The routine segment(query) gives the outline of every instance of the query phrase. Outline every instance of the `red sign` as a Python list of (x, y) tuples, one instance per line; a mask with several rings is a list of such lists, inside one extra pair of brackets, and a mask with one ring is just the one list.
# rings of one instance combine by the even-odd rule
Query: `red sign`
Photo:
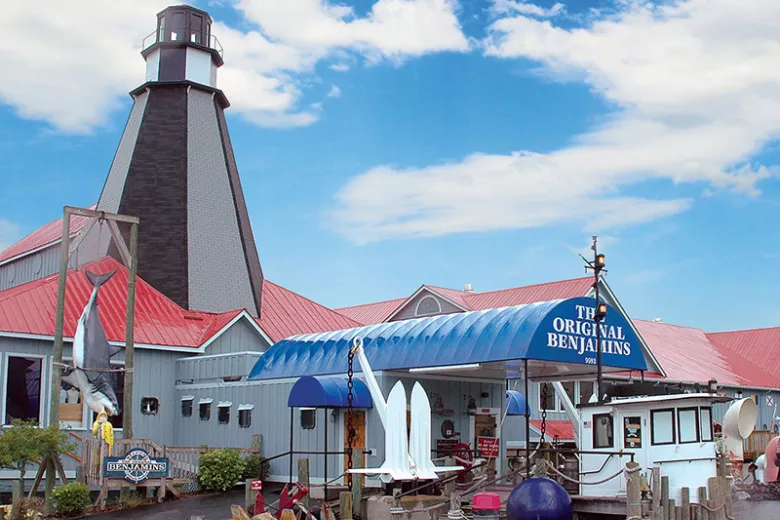
[(494, 437), (488, 437), (479, 436), (477, 439), (477, 448), (479, 453), (481, 457), (488, 457), (497, 458), (499, 455), (499, 439)]
[(251, 483), (251, 490), (254, 491), (262, 491), (262, 481), (260, 480), (252, 480)]

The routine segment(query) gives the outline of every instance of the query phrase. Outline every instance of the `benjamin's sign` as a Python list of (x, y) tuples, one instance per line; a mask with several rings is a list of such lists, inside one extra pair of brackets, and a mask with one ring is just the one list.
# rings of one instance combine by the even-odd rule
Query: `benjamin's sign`
[(167, 458), (152, 459), (145, 450), (137, 448), (131, 450), (123, 457), (104, 457), (104, 477), (109, 478), (122, 478), (132, 483), (137, 484), (145, 481), (149, 479), (168, 477), (169, 471), (169, 462)]
[[(615, 355), (630, 356), (632, 351), (632, 344), (627, 339), (623, 325), (611, 325), (603, 321), (598, 325), (594, 319), (596, 308), (583, 305), (576, 305), (576, 318), (554, 317), (551, 324), (553, 330), (547, 332), (547, 347), (572, 350), (580, 356), (590, 353), (596, 353), (596, 345), (597, 325), (600, 329), (602, 353)], [(585, 355), (585, 364), (596, 364), (596, 357)]]

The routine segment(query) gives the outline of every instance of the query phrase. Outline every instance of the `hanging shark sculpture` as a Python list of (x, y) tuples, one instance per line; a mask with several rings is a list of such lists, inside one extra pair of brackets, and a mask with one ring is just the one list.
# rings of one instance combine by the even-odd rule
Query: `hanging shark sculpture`
[(116, 269), (107, 273), (98, 275), (87, 271), (85, 273), (93, 287), (91, 295), (78, 321), (73, 343), (73, 359), (74, 367), (64, 369), (62, 379), (80, 390), (83, 400), (95, 414), (105, 411), (109, 416), (119, 415), (119, 405), (114, 389), (109, 382), (110, 360), (120, 349), (109, 344), (99, 316), (98, 305), (98, 290), (116, 273)]
[(435, 466), (431, 459), (431, 410), (428, 396), (420, 383), (415, 381), (411, 396), (411, 428), (407, 434), (407, 398), (405, 388), (401, 381), (396, 382), (385, 401), (362, 347), (362, 338), (355, 338), (352, 349), (358, 359), (376, 410), (385, 430), (385, 462), (378, 468), (360, 468), (350, 469), (349, 473), (364, 474), (379, 474), (381, 481), (434, 480), (438, 478), (437, 473), (459, 471), (465, 468), (459, 466)]

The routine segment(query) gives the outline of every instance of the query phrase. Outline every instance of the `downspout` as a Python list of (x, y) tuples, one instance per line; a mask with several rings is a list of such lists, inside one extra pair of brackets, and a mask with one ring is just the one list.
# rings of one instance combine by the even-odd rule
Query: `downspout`
[(368, 388), (372, 398), (375, 409), (378, 414), (384, 428), (387, 430), (386, 418), (387, 414), (387, 405), (368, 360), (364, 353), (362, 338), (356, 337), (353, 341), (352, 351), (357, 357)]
[(580, 415), (560, 382), (553, 382), (552, 384), (559, 399), (573, 426), (574, 438), (575, 443), (578, 449), (580, 448), (579, 435), (581, 418)]

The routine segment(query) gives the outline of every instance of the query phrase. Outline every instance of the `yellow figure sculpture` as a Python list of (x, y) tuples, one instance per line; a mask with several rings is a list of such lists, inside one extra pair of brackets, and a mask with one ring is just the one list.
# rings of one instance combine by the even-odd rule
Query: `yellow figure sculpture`
[(98, 437), (98, 432), (100, 432), (100, 438), (108, 444), (109, 450), (113, 447), (114, 441), (113, 425), (108, 420), (106, 411), (100, 411), (93, 425), (92, 430), (94, 436)]

